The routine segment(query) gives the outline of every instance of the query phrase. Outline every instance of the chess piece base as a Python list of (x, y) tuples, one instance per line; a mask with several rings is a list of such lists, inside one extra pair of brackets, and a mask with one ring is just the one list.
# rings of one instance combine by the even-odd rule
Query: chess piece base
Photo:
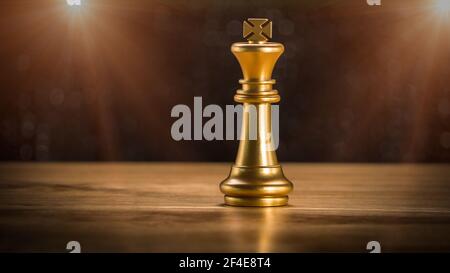
[(220, 186), (221, 190), (225, 195), (225, 204), (232, 206), (256, 206), (260, 207), (265, 206), (282, 206), (287, 205), (288, 199), (287, 194), (292, 190), (293, 186), (291, 182), (285, 178), (280, 165), (274, 165), (276, 166), (258, 167), (251, 167), (233, 166), (230, 173), (229, 177), (222, 182)]
[(226, 205), (232, 206), (249, 207), (266, 207), (283, 206), (287, 205), (288, 201), (288, 196), (278, 197), (262, 197), (258, 198), (258, 197), (254, 198), (244, 197), (237, 197), (229, 196), (225, 195), (224, 200)]

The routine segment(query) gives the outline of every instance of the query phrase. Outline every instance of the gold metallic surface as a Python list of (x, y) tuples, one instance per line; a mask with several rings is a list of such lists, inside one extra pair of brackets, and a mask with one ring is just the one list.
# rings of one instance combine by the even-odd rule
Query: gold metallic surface
[[(231, 50), (238, 60), (243, 73), (243, 78), (238, 82), (242, 85), (242, 89), (237, 90), (234, 100), (243, 104), (243, 118), (240, 142), (237, 157), (228, 177), (221, 183), (220, 188), (225, 195), (225, 204), (235, 206), (279, 206), (286, 205), (288, 201), (288, 194), (293, 188), (292, 184), (284, 175), (281, 167), (278, 162), (271, 135), (271, 103), (276, 103), (281, 100), (277, 90), (271, 89), (276, 80), (271, 79), (273, 69), (276, 62), (285, 49), (281, 43), (266, 42), (271, 36), (272, 23), (267, 19), (252, 18), (243, 22), (243, 36), (249, 41), (235, 43), (231, 46)], [(256, 128), (256, 139), (252, 137), (252, 128)], [(252, 122), (256, 122), (257, 127), (252, 127)], [(252, 118), (252, 112), (256, 119)]]

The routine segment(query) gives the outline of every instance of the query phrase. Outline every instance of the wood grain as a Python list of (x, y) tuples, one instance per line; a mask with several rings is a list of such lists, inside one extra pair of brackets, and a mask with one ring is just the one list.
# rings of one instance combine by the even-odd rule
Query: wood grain
[(381, 243), (382, 251), (450, 251), (450, 165), (366, 164), (284, 164), (285, 175), (295, 183), (295, 190), (290, 196), (290, 205), (282, 208), (236, 208), (223, 206), (223, 197), (218, 188), (219, 182), (227, 176), (230, 164), (190, 163), (2, 163), (0, 167), (0, 251), (66, 252), (66, 242), (73, 240), (80, 241), (83, 252), (299, 252), (349, 251), (366, 252), (366, 243), (374, 239)]

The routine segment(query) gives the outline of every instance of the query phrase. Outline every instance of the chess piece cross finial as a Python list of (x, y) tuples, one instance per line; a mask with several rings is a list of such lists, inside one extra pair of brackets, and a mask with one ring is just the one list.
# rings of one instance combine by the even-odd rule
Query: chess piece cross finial
[(265, 42), (272, 38), (272, 23), (269, 19), (263, 18), (249, 18), (243, 22), (243, 37), (252, 43), (255, 42)]

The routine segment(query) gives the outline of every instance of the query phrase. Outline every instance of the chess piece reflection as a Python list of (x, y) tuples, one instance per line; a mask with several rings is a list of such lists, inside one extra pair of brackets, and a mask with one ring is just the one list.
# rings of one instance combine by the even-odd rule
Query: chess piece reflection
[[(291, 182), (285, 178), (281, 167), (277, 159), (271, 135), (271, 104), (279, 102), (280, 98), (277, 90), (271, 89), (276, 80), (271, 79), (272, 71), (277, 60), (284, 50), (283, 44), (268, 41), (272, 35), (272, 23), (267, 19), (251, 18), (243, 22), (243, 36), (249, 41), (235, 43), (231, 46), (231, 50), (238, 60), (243, 73), (243, 78), (238, 82), (242, 85), (242, 89), (238, 90), (234, 97), (235, 101), (243, 104), (243, 118), (240, 142), (237, 157), (228, 177), (221, 183), (220, 188), (225, 195), (225, 204), (235, 206), (279, 206), (286, 205), (288, 201), (288, 193), (292, 190), (293, 186)], [(256, 139), (251, 138), (251, 114), (256, 111)]]

